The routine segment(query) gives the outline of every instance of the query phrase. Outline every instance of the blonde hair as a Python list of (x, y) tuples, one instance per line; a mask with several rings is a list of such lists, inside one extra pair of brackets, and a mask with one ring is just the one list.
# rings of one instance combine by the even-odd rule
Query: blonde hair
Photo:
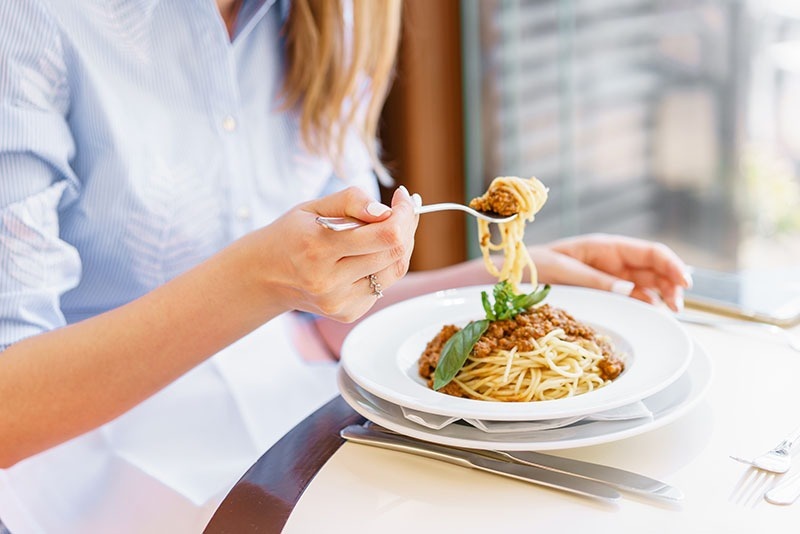
[[(365, 144), (372, 160), (375, 171), (383, 183), (392, 182), (378, 157), (377, 132), (381, 110), (390, 86), (400, 33), (401, 13), (401, 0), (296, 0), (292, 2), (285, 28), (288, 66), (284, 86), (285, 104), (290, 107), (299, 105), (301, 134), (308, 149), (315, 154), (327, 156), (339, 167), (348, 133), (354, 131)], [(352, 34), (348, 18), (350, 5), (352, 10)]]

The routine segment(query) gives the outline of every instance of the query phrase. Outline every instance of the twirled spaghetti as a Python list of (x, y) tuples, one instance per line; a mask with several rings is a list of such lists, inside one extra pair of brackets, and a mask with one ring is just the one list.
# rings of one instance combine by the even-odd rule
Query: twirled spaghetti
[[(489, 222), (478, 219), (479, 244), (487, 271), (500, 280), (508, 280), (516, 290), (522, 279), (525, 267), (529, 267), (531, 284), (535, 286), (539, 280), (535, 265), (528, 252), (523, 240), (526, 223), (531, 221), (547, 200), (547, 189), (535, 176), (527, 179), (516, 177), (497, 177), (491, 183), (486, 193), (470, 202), (470, 206), (478, 210), (492, 212), (505, 216), (517, 214), (515, 219), (506, 223), (498, 223), (500, 243), (492, 243)], [(503, 265), (498, 270), (490, 254), (501, 250), (503, 254)]]

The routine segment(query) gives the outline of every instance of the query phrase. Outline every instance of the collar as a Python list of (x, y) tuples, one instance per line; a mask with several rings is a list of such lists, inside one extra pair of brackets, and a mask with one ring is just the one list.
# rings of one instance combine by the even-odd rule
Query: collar
[[(281, 24), (285, 20), (283, 17), (283, 10), (280, 4), (287, 3), (280, 0), (244, 0), (238, 15), (233, 38), (234, 42), (245, 38), (248, 34), (266, 14), (272, 6), (278, 3), (278, 8), (281, 9)], [(288, 15), (288, 6), (285, 11)]]

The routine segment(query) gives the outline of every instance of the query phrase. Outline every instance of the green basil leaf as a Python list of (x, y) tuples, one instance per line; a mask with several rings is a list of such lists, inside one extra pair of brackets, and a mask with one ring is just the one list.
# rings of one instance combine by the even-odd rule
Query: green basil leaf
[(529, 294), (518, 294), (520, 295), (515, 295), (512, 301), (512, 305), (516, 308), (520, 308), (530, 296)]
[(481, 293), (482, 304), (486, 314), (486, 318), (490, 320), (495, 320), (495, 315), (487, 293), (483, 290)]
[(521, 299), (515, 299), (515, 306), (519, 311), (519, 313), (542, 301), (548, 294), (550, 290), (550, 285), (545, 285), (526, 295), (520, 295)]
[(513, 296), (513, 291), (510, 284), (507, 280), (496, 283), (493, 289), (493, 291), (495, 301), (494, 308), (494, 314), (496, 319), (500, 320), (509, 318), (509, 314), (514, 312), (509, 306), (509, 305)]
[(550, 285), (540, 286), (529, 294), (516, 295), (509, 281), (505, 280), (494, 285), (493, 289), (494, 305), (490, 301), (489, 295), (485, 291), (481, 292), (482, 305), (486, 314), (486, 319), (471, 322), (452, 336), (444, 345), (434, 375), (433, 389), (438, 390), (448, 384), (461, 369), (476, 343), (487, 329), (491, 321), (510, 319), (523, 312), (532, 306), (542, 301), (550, 291)]
[(474, 345), (489, 326), (490, 321), (485, 319), (468, 323), (465, 327), (454, 334), (443, 346), (434, 375), (433, 389), (438, 390), (448, 384), (456, 375), (463, 366)]

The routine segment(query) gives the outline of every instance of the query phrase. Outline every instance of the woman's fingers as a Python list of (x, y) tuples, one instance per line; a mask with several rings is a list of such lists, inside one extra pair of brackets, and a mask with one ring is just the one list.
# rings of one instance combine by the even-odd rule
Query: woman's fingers
[(634, 238), (626, 237), (601, 236), (600, 239), (606, 238), (612, 250), (606, 251), (611, 257), (615, 256), (624, 269), (640, 271), (651, 271), (658, 277), (663, 278), (678, 286), (687, 287), (691, 286), (691, 279), (686, 265), (672, 249), (662, 243)]
[(401, 186), (394, 194), (391, 207), (378, 204), (387, 210), (381, 216), (365, 215), (368, 210), (377, 211), (381, 209), (364, 193), (355, 187), (302, 205), (301, 208), (311, 221), (318, 216), (345, 216), (354, 217), (369, 223), (355, 229), (338, 232), (319, 226), (314, 231), (320, 241), (320, 246), (330, 249), (330, 253), (342, 258), (380, 253), (392, 247), (401, 246), (409, 241), (409, 234), (413, 240), (413, 233), (416, 229), (416, 216), (414, 212), (414, 201), (405, 188)]
[(369, 223), (384, 220), (391, 214), (391, 208), (377, 201), (359, 187), (350, 187), (322, 198), (307, 202), (300, 207), (316, 216), (321, 215), (332, 217), (352, 217)]
[(553, 244), (554, 249), (607, 272), (620, 275), (627, 270), (650, 270), (682, 287), (690, 287), (691, 281), (687, 267), (674, 251), (665, 245), (657, 242), (628, 237), (602, 234), (592, 234), (585, 236), (563, 240)]
[(382, 237), (389, 245), (385, 251), (361, 256), (341, 259), (341, 264), (352, 263), (355, 272), (362, 274), (361, 278), (354, 284), (353, 291), (367, 291), (371, 299), (369, 307), (362, 311), (366, 312), (382, 295), (383, 291), (388, 290), (405, 275), (408, 269), (414, 244), (414, 236), (419, 218), (414, 212), (414, 207), (421, 205), (421, 198), (416, 194), (411, 196), (402, 185), (394, 194), (392, 200), (392, 218), (373, 226), (388, 225), (389, 229), (379, 228)]
[(419, 220), (419, 215), (415, 212), (415, 208), (422, 206), (422, 200), (420, 195), (415, 193), (409, 197), (406, 188), (401, 186), (395, 193), (392, 200), (392, 208), (399, 214), (398, 217), (402, 218), (401, 224), (405, 225), (406, 230), (402, 235), (403, 240), (402, 249), (404, 253), (401, 257), (395, 264), (395, 273), (399, 279), (407, 272), (410, 262), (411, 255), (414, 249), (415, 235)]
[(686, 266), (673, 250), (661, 243), (641, 242), (634, 242), (626, 245), (618, 245), (618, 251), (625, 265), (631, 268), (654, 271), (661, 278), (667, 280), (677, 287), (691, 287), (691, 277)]
[(547, 282), (581, 286), (613, 292), (625, 296), (632, 296), (635, 288), (634, 282), (627, 278), (624, 273), (619, 272), (612, 274), (592, 266), (570, 255), (541, 247), (531, 248), (532, 256), (540, 269), (540, 273), (546, 273)]
[(592, 235), (558, 241), (553, 246), (554, 250), (573, 258), (579, 263), (591, 267), (591, 272), (573, 265), (569, 274), (578, 280), (578, 284), (612, 291), (623, 294), (654, 304), (662, 300), (674, 311), (680, 311), (683, 306), (683, 288), (691, 286), (691, 279), (686, 266), (670, 248), (660, 243), (633, 238), (600, 234)]
[[(381, 291), (387, 289), (406, 273), (413, 248), (417, 217), (414, 212), (414, 200), (404, 187), (394, 193), (391, 207), (377, 204), (364, 192), (354, 188), (346, 190), (302, 205), (288, 213), (264, 230), (270, 265), (281, 267), (271, 282), (276, 292), (286, 300), (290, 308), (308, 311), (346, 322), (357, 319), (373, 305)], [(313, 220), (318, 216), (349, 216), (364, 220), (367, 224), (357, 229), (337, 232), (324, 228)], [(374, 281), (370, 283), (370, 275), (375, 275)]]
[(401, 186), (395, 193), (392, 200), (392, 216), (388, 220), (370, 225), (375, 233), (377, 239), (381, 246), (367, 254), (353, 255), (339, 259), (339, 263), (358, 278), (366, 277), (377, 272), (382, 272), (383, 287), (388, 288), (405, 275), (408, 269), (414, 245), (414, 233), (417, 227), (418, 217), (414, 212), (414, 207), (421, 199), (417, 201)]

